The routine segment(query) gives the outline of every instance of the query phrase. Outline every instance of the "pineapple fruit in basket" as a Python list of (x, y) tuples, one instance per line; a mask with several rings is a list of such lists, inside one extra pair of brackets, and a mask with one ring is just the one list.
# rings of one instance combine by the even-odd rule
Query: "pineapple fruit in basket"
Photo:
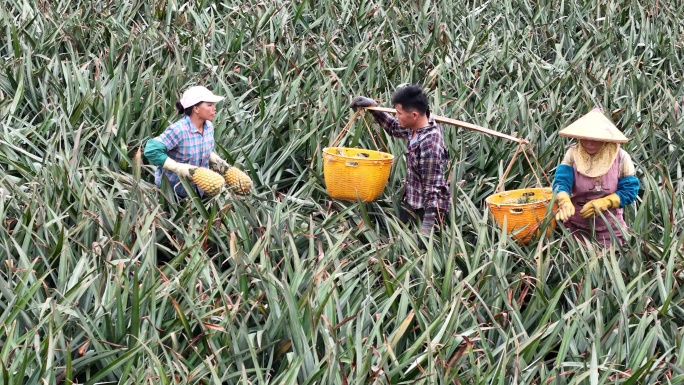
[(551, 213), (555, 210), (551, 201), (553, 195), (549, 187), (543, 188), (531, 188), (505, 191), (491, 195), (485, 199), (496, 222), (507, 234), (512, 234), (513, 239), (526, 245), (535, 237), (540, 235), (540, 225), (548, 219), (550, 222), (546, 232), (548, 238), (555, 227), (555, 221), (547, 210), (551, 209)]

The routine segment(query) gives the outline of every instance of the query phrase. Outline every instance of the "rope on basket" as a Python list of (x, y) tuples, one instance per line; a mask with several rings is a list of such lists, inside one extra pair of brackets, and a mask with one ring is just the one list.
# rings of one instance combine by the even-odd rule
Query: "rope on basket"
[[(521, 151), (526, 144), (527, 143), (519, 142), (518, 146), (505, 171), (503, 176), (495, 190), (495, 194), (496, 193), (500, 192), (507, 177), (517, 156)], [(526, 151), (522, 151), (525, 158), (530, 166), (534, 176), (537, 182), (537, 187), (541, 188), (542, 186), (541, 181), (535, 169), (535, 168), (527, 154), (528, 150), (531, 154), (538, 166), (540, 166), (538, 161), (532, 150), (528, 147), (526, 147)], [(549, 179), (545, 172), (542, 169), (542, 172), (546, 180), (546, 181), (550, 183)]]
[[(534, 152), (529, 146), (527, 148), (529, 152), (532, 156), (537, 166), (541, 171), (546, 181), (550, 186), (552, 183), (551, 181), (539, 162)], [(527, 157), (526, 153), (525, 156)], [(528, 161), (529, 163), (529, 158)]]
[[(369, 132), (371, 139), (373, 142), (377, 150), (381, 149), (380, 148), (377, 144), (375, 140), (375, 133), (371, 130), (370, 125), (366, 125), (367, 128)], [(383, 150), (386, 152), (389, 152), (389, 150), (387, 146), (384, 142), (382, 138), (382, 136), (378, 135), (378, 139), (379, 139), (383, 146)]]
[[(336, 147), (346, 134), (351, 126), (358, 116), (359, 116), (363, 113), (363, 109), (357, 109), (351, 116), (349, 120), (345, 125), (342, 130), (335, 138), (331, 143), (330, 147)], [(367, 128), (369, 132), (374, 145), (375, 145), (376, 150), (381, 150), (377, 143), (375, 139), (375, 135), (371, 129), (369, 124)], [(384, 151), (387, 153), (388, 149), (381, 137), (378, 137), (383, 146)]]
[(343, 128), (342, 130), (335, 138), (332, 142), (330, 146), (331, 147), (336, 147), (337, 145), (342, 139), (350, 127), (353, 122), (356, 118), (361, 113), (361, 109), (357, 109)]

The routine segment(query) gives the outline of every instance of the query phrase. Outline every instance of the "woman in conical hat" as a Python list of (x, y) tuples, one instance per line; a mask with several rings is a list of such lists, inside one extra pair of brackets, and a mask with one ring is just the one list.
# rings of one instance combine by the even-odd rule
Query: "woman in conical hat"
[(566, 153), (562, 162), (557, 168), (553, 183), (553, 189), (556, 194), (558, 205), (556, 219), (563, 222), (576, 238), (594, 239), (608, 247), (611, 243), (611, 231), (615, 236), (616, 240), (621, 246), (623, 242), (623, 230), (626, 226), (623, 216), (623, 207), (634, 202), (640, 186), (639, 181), (635, 176), (635, 168), (631, 158), (619, 145), (629, 141), (598, 108), (596, 108), (559, 132), (559, 135), (577, 139), (577, 143), (571, 146)]

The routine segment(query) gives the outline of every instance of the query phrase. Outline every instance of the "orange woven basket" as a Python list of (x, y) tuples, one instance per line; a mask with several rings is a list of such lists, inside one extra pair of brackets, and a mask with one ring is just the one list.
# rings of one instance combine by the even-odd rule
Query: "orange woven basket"
[(339, 147), (323, 148), (324, 174), (327, 192), (331, 197), (337, 199), (370, 202), (378, 198), (384, 189), (388, 179), (394, 156), (388, 153), (370, 150)]
[[(528, 245), (533, 237), (540, 235), (539, 227), (543, 220), (547, 218), (547, 209), (549, 208), (552, 197), (552, 189), (547, 187), (545, 188), (532, 188), (513, 190), (496, 193), (486, 198), (485, 200), (498, 225), (503, 229), (504, 223), (506, 227), (505, 230), (507, 234), (512, 234), (513, 239)], [(550, 227), (547, 227), (546, 236), (549, 237), (555, 227), (555, 221), (552, 216)]]

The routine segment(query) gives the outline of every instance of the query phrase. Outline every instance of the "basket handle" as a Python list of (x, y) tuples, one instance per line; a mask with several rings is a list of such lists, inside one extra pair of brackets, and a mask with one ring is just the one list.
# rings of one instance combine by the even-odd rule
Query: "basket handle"
[[(335, 138), (331, 143), (329, 147), (336, 147), (346, 134), (351, 126), (358, 116), (360, 116), (364, 109), (359, 107), (351, 116), (349, 120), (345, 125), (342, 130)], [(367, 126), (372, 141), (375, 146), (376, 150), (380, 151), (380, 148), (375, 140), (375, 136), (369, 126)], [(380, 136), (379, 139), (383, 146), (383, 151), (387, 152), (388, 150), (386, 145)]]
[[(548, 176), (541, 168), (537, 159), (533, 151), (529, 147), (525, 147), (525, 151), (522, 152), (531, 168), (537, 183), (537, 187), (541, 188), (542, 186), (541, 181), (534, 166), (530, 160), (527, 153), (529, 151), (535, 161), (541, 170), (546, 180), (546, 181), (550, 183)], [(495, 194), (496, 193), (500, 192), (507, 177), (518, 154), (523, 150), (523, 146), (527, 146), (527, 143), (519, 142), (519, 144), (504, 173), (504, 174), (495, 190)]]

